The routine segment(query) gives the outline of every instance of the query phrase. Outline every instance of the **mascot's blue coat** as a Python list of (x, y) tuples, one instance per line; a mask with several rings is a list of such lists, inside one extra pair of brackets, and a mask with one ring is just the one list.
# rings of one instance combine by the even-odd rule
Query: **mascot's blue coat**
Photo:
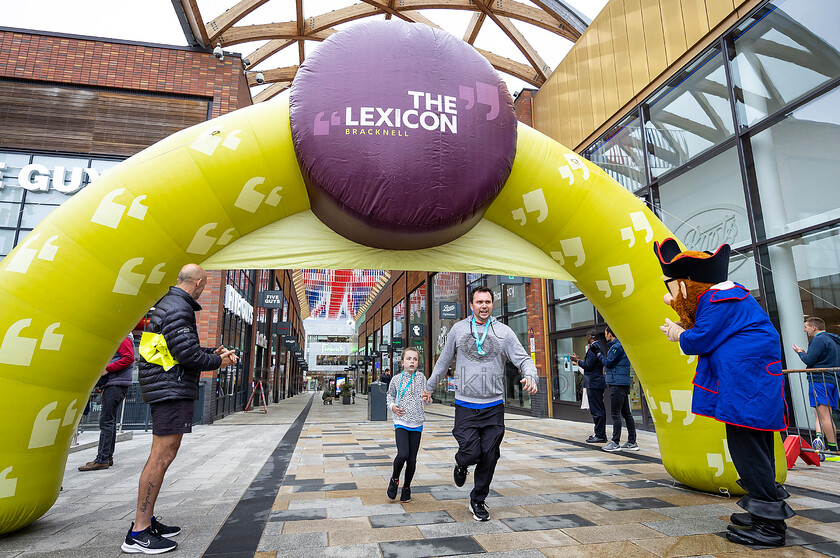
[(684, 354), (700, 355), (693, 384), (692, 413), (712, 417), (721, 422), (760, 430), (779, 431), (786, 429), (784, 386), (781, 363), (780, 338), (768, 316), (744, 286), (729, 281), (715, 285), (699, 297), (694, 326), (681, 334), (679, 342)]

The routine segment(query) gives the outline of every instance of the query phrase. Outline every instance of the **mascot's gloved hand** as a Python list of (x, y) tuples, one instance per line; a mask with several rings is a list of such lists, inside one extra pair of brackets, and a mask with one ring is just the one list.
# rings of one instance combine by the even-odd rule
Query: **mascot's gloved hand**
[(678, 342), (681, 334), (685, 329), (678, 324), (667, 318), (666, 318), (664, 326), (660, 326), (660, 330), (665, 334), (670, 341), (674, 342)]

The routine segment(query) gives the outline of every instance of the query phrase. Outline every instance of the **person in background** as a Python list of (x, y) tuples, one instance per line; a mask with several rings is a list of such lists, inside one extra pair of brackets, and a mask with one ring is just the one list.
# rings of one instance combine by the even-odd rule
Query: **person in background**
[(386, 384), (389, 388), (390, 387), (390, 383), (392, 379), (390, 368), (387, 368), (383, 370), (385, 371), (381, 374), (379, 381)]
[[(813, 442), (813, 448), (820, 452), (825, 449), (837, 452), (836, 432), (832, 418), (832, 409), (838, 409), (838, 399), (837, 372), (816, 372), (808, 375), (809, 398), (811, 407), (815, 408), (815, 422), (818, 436)], [(794, 344), (793, 348), (808, 369), (829, 368), (840, 368), (840, 336), (825, 331), (825, 321), (819, 317), (811, 316), (804, 319), (804, 331), (808, 337), (809, 343), (807, 351)], [(833, 456), (826, 459), (832, 461), (840, 460), (839, 456)], [(825, 454), (819, 453), (820, 461), (826, 460)]]
[(98, 452), (94, 460), (79, 467), (78, 471), (90, 471), (106, 469), (113, 465), (113, 457), (116, 439), (116, 418), (120, 405), (126, 397), (128, 388), (132, 383), (133, 370), (135, 359), (133, 336), (129, 334), (120, 344), (115, 354), (105, 369), (98, 385), (102, 385), (101, 407), (99, 425), (100, 430)]
[(579, 366), (584, 372), (583, 386), (587, 391), (587, 398), (589, 402), (589, 410), (594, 423), (594, 435), (589, 437), (585, 442), (592, 443), (606, 443), (606, 416), (604, 398), (604, 393), (607, 386), (603, 370), (603, 365), (598, 357), (603, 351), (601, 347), (597, 330), (591, 329), (586, 333), (587, 347), (584, 359), (580, 359), (575, 353), (571, 357), (571, 361)]
[[(639, 447), (636, 442), (637, 438), (635, 424), (630, 407), (629, 394), (631, 382), (631, 364), (621, 344), (611, 329), (607, 326), (605, 330), (605, 336), (607, 343), (607, 353), (599, 353), (598, 358), (605, 368), (606, 382), (610, 390), (611, 413), (613, 424), (612, 440), (602, 448), (604, 451), (613, 452), (622, 450), (627, 451), (638, 451)], [(620, 441), (622, 427), (621, 422), (623, 416), (628, 432), (628, 442), (621, 446)]]

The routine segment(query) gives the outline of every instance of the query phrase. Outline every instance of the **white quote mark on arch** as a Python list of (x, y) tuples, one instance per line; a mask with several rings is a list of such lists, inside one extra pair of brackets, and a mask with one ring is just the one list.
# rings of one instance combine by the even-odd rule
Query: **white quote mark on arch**
[(585, 181), (589, 179), (590, 175), (589, 169), (581, 159), (579, 156), (571, 154), (563, 154), (568, 163), (569, 164), (558, 167), (561, 177), (567, 180), (569, 185), (573, 185), (575, 181), (574, 170), (581, 170), (583, 179)]
[(17, 479), (9, 476), (14, 468), (10, 466), (0, 471), (0, 499), (5, 498), (12, 497), (16, 494)]
[(148, 197), (142, 194), (133, 199), (131, 204), (126, 212), (127, 206), (113, 201), (119, 196), (126, 192), (126, 188), (118, 188), (109, 192), (105, 195), (92, 216), (90, 222), (117, 229), (124, 213), (128, 216), (143, 222), (146, 215), (148, 208), (141, 203)]
[[(11, 365), (29, 366), (33, 357), (39, 338), (24, 337), (20, 335), (23, 330), (31, 325), (31, 319), (22, 319), (12, 324), (6, 332), (0, 345), (0, 363)], [(61, 346), (64, 335), (55, 333), (61, 322), (56, 322), (46, 328), (41, 342), (40, 349), (44, 350), (59, 351)]]
[(112, 292), (119, 294), (124, 294), (133, 296), (137, 295), (144, 282), (151, 284), (160, 284), (165, 275), (163, 269), (165, 262), (157, 264), (150, 272), (147, 279), (144, 274), (134, 272), (133, 269), (143, 263), (144, 258), (139, 257), (130, 259), (124, 263), (121, 267), (114, 285)]
[(607, 270), (609, 276), (609, 280), (595, 280), (596, 287), (602, 292), (605, 293), (605, 297), (608, 298), (612, 295), (612, 286), (623, 286), (625, 287), (622, 293), (622, 297), (628, 297), (634, 290), (634, 282), (631, 270), (629, 264), (620, 264), (622, 265), (608, 267)]
[(575, 257), (575, 262), (574, 263), (575, 267), (580, 267), (585, 261), (585, 252), (582, 243), (581, 237), (574, 237), (574, 238), (559, 240), (561, 251), (551, 251), (550, 256), (554, 259), (559, 262), (561, 266), (565, 265), (565, 258), (570, 257)]
[(629, 245), (628, 247), (633, 247), (635, 243), (635, 236), (634, 231), (640, 232), (645, 231), (645, 243), (647, 244), (651, 242), (653, 238), (653, 230), (644, 213), (640, 211), (638, 212), (631, 212), (629, 215), (632, 226), (627, 227), (620, 229), (620, 233), (623, 240), (627, 241)]
[(217, 227), (219, 223), (208, 223), (199, 228), (186, 251), (193, 254), (205, 255), (215, 243), (223, 247), (232, 240), (234, 231), (233, 227), (226, 230), (218, 239), (207, 234)]
[(686, 416), (683, 420), (683, 425), (687, 426), (694, 422), (695, 416), (691, 411), (692, 392), (689, 390), (670, 390), (673, 411), (685, 412)]
[(193, 142), (189, 148), (211, 157), (220, 145), (235, 152), (242, 140), (237, 136), (242, 132), (239, 128), (230, 132), (223, 139), (222, 128), (211, 127), (202, 132)]
[(256, 190), (256, 187), (264, 183), (265, 177), (255, 177), (247, 181), (234, 204), (234, 206), (249, 212), (254, 213), (263, 201), (269, 206), (276, 207), (283, 197), (279, 194), (283, 187), (276, 187), (266, 196)]
[(722, 476), (725, 470), (725, 463), (732, 463), (731, 455), (729, 451), (727, 439), (723, 438), (721, 441), (723, 449), (722, 453), (707, 453), (707, 462), (710, 468), (716, 469), (715, 477)]
[(28, 447), (30, 449), (45, 447), (55, 444), (59, 428), (73, 424), (77, 411), (76, 406), (77, 398), (70, 402), (65, 411), (63, 417), (53, 418), (48, 417), (58, 406), (58, 401), (50, 402), (42, 408), (34, 420)]
[(37, 255), (38, 259), (46, 261), (53, 261), (58, 250), (58, 246), (53, 243), (58, 239), (59, 235), (55, 235), (48, 238), (44, 243), (40, 249), (31, 247), (39, 238), (41, 234), (35, 233), (28, 236), (11, 258), (5, 268), (6, 271), (21, 273), (26, 273)]
[(518, 208), (512, 211), (512, 215), (513, 219), (519, 221), (520, 226), (524, 226), (527, 221), (526, 212), (531, 212), (538, 211), (537, 222), (542, 222), (548, 217), (548, 210), (547, 201), (541, 188), (522, 195), (524, 208)]

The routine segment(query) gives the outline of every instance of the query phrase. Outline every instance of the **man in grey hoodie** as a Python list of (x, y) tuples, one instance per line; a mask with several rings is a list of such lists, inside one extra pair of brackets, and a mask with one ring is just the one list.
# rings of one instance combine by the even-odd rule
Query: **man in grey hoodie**
[(493, 305), (493, 293), (488, 287), (476, 287), (470, 294), (471, 317), (454, 324), (447, 337), (445, 345), (422, 394), (424, 401), (431, 404), (431, 394), (449, 369), (453, 357), (457, 357), (455, 376), (455, 413), (453, 435), (459, 443), (459, 449), (455, 456), (454, 481), (459, 487), (464, 485), (469, 465), (476, 465), (474, 476), (474, 488), (470, 494), (470, 508), (476, 521), (486, 521), (490, 518), (485, 503), (500, 453), (500, 446), (505, 432), (504, 417), (505, 360), (509, 361), (519, 369), (524, 377), (521, 381), (524, 390), (532, 394), (537, 393), (537, 369), (512, 330), (491, 316)]

